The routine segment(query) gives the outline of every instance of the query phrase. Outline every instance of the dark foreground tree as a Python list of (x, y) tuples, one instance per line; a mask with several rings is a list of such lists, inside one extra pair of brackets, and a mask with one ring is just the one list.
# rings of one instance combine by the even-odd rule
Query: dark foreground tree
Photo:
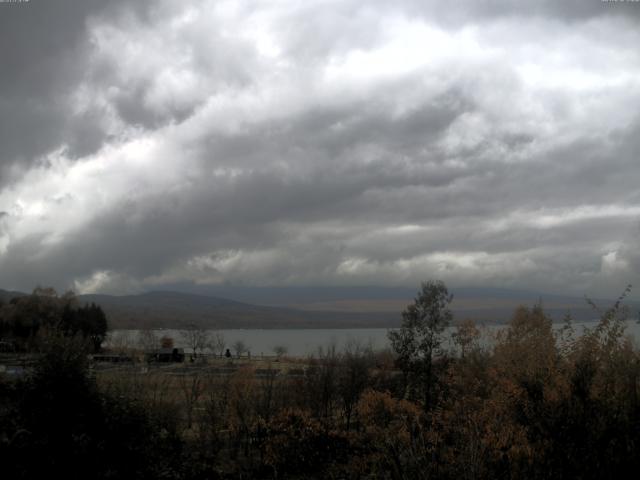
[(398, 367), (403, 371), (405, 395), (412, 397), (421, 394), (426, 409), (431, 406), (433, 386), (433, 357), (438, 352), (442, 342), (441, 334), (452, 320), (452, 314), (448, 306), (453, 298), (442, 281), (430, 281), (422, 283), (421, 288), (413, 304), (409, 305), (402, 313), (402, 325), (400, 329), (387, 333), (397, 358)]
[(16, 382), (0, 380), (0, 458), (11, 460), (3, 462), (3, 478), (21, 479), (40, 478), (129, 478), (133, 479), (176, 478), (181, 450), (176, 432), (171, 423), (162, 422), (147, 408), (133, 400), (101, 393), (88, 371), (87, 354), (91, 349), (91, 344), (80, 336), (69, 337), (53, 331), (48, 336), (43, 354), (31, 375), (24, 380)]
[(101, 307), (93, 303), (77, 308), (73, 308), (72, 303), (65, 304), (62, 314), (60, 326), (64, 333), (70, 336), (79, 334), (90, 340), (94, 352), (99, 351), (106, 337), (108, 326), (106, 316)]

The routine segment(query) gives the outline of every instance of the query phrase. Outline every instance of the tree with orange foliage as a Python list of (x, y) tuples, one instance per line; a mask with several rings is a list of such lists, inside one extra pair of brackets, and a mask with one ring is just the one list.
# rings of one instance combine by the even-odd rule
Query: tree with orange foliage
[[(332, 473), (338, 474), (348, 462), (349, 456), (349, 444), (346, 436), (337, 430), (329, 430), (320, 422), (312, 417), (309, 411), (294, 408), (283, 410), (268, 423), (267, 430), (267, 439), (265, 449), (265, 463), (273, 468), (275, 478), (287, 478), (292, 475), (296, 478), (333, 478)], [(343, 478), (342, 474), (337, 478)]]
[(388, 392), (369, 390), (362, 395), (357, 407), (358, 414), (364, 429), (359, 439), (359, 444), (365, 447), (365, 454), (360, 466), (364, 473), (385, 472), (386, 478), (399, 479), (416, 478), (428, 478), (433, 471), (434, 466), (430, 460), (433, 445), (436, 440), (424, 426), (426, 420), (422, 409), (416, 404), (407, 400), (393, 398)]
[(468, 351), (476, 346), (479, 338), (480, 338), (480, 331), (473, 320), (467, 319), (456, 325), (456, 329), (452, 336), (453, 342), (460, 347), (461, 356), (463, 359)]

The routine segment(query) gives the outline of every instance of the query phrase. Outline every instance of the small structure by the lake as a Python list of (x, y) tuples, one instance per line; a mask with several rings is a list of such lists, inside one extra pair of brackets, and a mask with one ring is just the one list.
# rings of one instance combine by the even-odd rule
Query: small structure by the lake
[(179, 363), (184, 361), (185, 357), (184, 348), (161, 348), (147, 354), (147, 360), (149, 361), (162, 362), (166, 363), (175, 362)]

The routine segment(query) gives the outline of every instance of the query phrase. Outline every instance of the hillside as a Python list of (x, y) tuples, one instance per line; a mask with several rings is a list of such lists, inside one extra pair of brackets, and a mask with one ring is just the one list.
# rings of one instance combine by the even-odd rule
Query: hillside
[[(395, 327), (400, 324), (402, 310), (410, 303), (415, 292), (410, 289), (371, 287), (343, 288), (234, 288), (226, 287), (224, 292), (229, 298), (218, 296), (175, 291), (156, 291), (139, 294), (118, 296), (97, 294), (79, 295), (80, 303), (97, 303), (105, 310), (112, 328), (177, 328), (191, 324), (209, 328), (377, 328)], [(569, 311), (576, 321), (589, 321), (598, 316), (583, 298), (542, 294), (517, 290), (468, 288), (454, 290), (453, 312), (456, 319), (470, 318), (482, 323), (505, 323), (518, 305), (531, 305), (541, 300), (546, 311), (556, 321), (562, 320)], [(5, 301), (25, 293), (0, 290), (0, 299)], [(596, 300), (599, 307), (608, 308), (612, 300)], [(627, 302), (632, 312), (640, 310), (639, 302)]]
[(306, 311), (288, 308), (255, 305), (216, 297), (176, 292), (157, 291), (136, 295), (117, 296), (103, 295), (79, 295), (80, 302), (94, 302), (102, 306), (114, 328), (170, 328), (193, 324), (210, 328), (300, 328), (385, 327), (393, 324), (393, 317), (385, 312), (340, 312)]
[[(395, 326), (399, 324), (401, 311), (412, 301), (417, 291), (413, 288), (385, 287), (252, 287), (218, 286), (213, 287), (174, 285), (175, 292), (156, 292), (163, 295), (175, 294), (179, 291), (195, 297), (224, 298), (254, 309), (267, 307), (265, 320), (281, 315), (281, 320), (288, 324), (288, 316), (298, 317), (304, 312), (303, 325), (308, 321), (337, 323), (342, 327), (369, 325)], [(484, 323), (504, 323), (508, 321), (517, 306), (534, 304), (541, 301), (547, 314), (557, 321), (562, 320), (569, 311), (576, 321), (589, 321), (599, 316), (587, 303), (585, 298), (520, 290), (475, 287), (451, 289), (454, 296), (452, 308), (456, 319), (470, 318)], [(615, 302), (611, 299), (594, 299), (595, 303), (603, 310)], [(626, 301), (632, 313), (640, 311), (640, 302)]]

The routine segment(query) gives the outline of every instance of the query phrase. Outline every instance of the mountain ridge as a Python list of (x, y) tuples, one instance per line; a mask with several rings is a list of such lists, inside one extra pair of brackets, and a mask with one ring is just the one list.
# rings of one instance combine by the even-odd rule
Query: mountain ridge
[[(290, 301), (285, 303), (287, 288), (273, 287), (261, 292), (255, 287), (251, 287), (232, 298), (169, 290), (156, 290), (128, 295), (84, 294), (77, 296), (80, 303), (97, 303), (104, 309), (112, 328), (180, 328), (191, 326), (211, 328), (387, 328), (400, 326), (402, 310), (413, 301), (416, 292), (408, 288), (360, 287), (337, 287), (319, 288), (314, 298), (312, 287), (293, 287), (289, 292)], [(583, 299), (564, 295), (542, 294), (529, 291), (471, 287), (453, 289), (454, 299), (451, 306), (456, 320), (470, 318), (482, 323), (505, 323), (518, 305), (531, 305), (541, 301), (546, 312), (557, 322), (570, 312), (576, 321), (594, 320), (599, 315)], [(0, 290), (0, 299), (6, 302), (12, 297), (27, 294), (22, 292)], [(608, 308), (615, 300), (593, 300), (603, 309)], [(256, 303), (238, 301), (238, 297), (250, 298), (253, 292)], [(269, 298), (265, 293), (278, 293), (270, 298), (273, 303), (257, 303)], [(637, 312), (640, 303), (629, 301), (628, 305)]]

